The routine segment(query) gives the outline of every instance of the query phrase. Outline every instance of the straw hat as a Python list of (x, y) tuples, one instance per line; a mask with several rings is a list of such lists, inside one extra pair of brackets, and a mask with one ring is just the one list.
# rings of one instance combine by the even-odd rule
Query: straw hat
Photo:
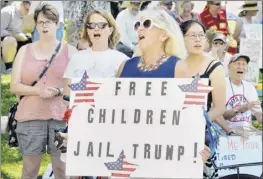
[(239, 8), (243, 11), (257, 11), (258, 9), (257, 5), (257, 1), (245, 1), (241, 8)]

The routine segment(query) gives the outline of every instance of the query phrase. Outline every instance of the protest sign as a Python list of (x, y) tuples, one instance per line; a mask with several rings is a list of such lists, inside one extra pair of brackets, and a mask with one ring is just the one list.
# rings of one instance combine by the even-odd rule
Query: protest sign
[(250, 39), (241, 38), (240, 43), (240, 53), (245, 55), (249, 56), (251, 60), (248, 67), (248, 71), (246, 75), (245, 79), (250, 82), (256, 86), (258, 83), (259, 77), (259, 73), (260, 63), (262, 60), (262, 40)]
[[(256, 135), (258, 136), (253, 136), (246, 140), (238, 136), (232, 136), (228, 138), (222, 137), (221, 136), (220, 141), (217, 153), (218, 163), (217, 165), (220, 167), (225, 166), (250, 163), (262, 162), (262, 136), (260, 135)], [(262, 175), (262, 164), (257, 166), (241, 167), (240, 169), (240, 173), (253, 175), (258, 177)], [(219, 170), (219, 174), (220, 176), (224, 176), (232, 174), (237, 174), (237, 170), (235, 169), (228, 169), (226, 170)]]
[(72, 84), (71, 103), (73, 110), (69, 125), (66, 174), (70, 176), (106, 176), (127, 178), (131, 177), (184, 178), (201, 178), (203, 174), (203, 164), (199, 153), (204, 147), (205, 123), (202, 107), (206, 105), (207, 93), (213, 89), (206, 85), (208, 81), (204, 79), (199, 80), (198, 76), (194, 79), (100, 79), (89, 79), (85, 74), (80, 82)]

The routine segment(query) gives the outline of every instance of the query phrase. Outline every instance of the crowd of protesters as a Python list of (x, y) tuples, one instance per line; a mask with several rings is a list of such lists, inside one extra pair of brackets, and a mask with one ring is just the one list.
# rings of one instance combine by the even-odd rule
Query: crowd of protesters
[[(16, 117), (18, 124), (16, 129), (20, 151), (23, 155), (23, 171), (22, 178), (36, 178), (40, 167), (42, 155), (47, 151), (52, 157), (52, 167), (56, 178), (65, 178), (65, 164), (59, 160), (61, 146), (55, 146), (53, 142), (54, 136), (54, 129), (66, 126), (62, 118), (69, 104), (63, 100), (63, 95), (69, 95), (70, 90), (68, 86), (72, 78), (80, 78), (86, 70), (90, 77), (151, 78), (191, 78), (200, 72), (202, 78), (207, 78), (213, 90), (208, 96), (208, 102), (206, 109), (211, 120), (218, 124), (227, 135), (242, 135), (245, 128), (251, 131), (258, 131), (252, 125), (252, 115), (262, 124), (262, 111), (258, 95), (254, 85), (244, 80), (251, 60), (248, 54), (239, 54), (240, 38), (246, 38), (244, 24), (258, 24), (263, 22), (256, 19), (258, 8), (257, 1), (245, 1), (238, 16), (235, 29), (232, 34), (228, 23), (226, 9), (222, 7), (221, 1), (208, 1), (202, 12), (194, 12), (194, 2), (186, 1), (179, 3), (164, 0), (155, 2), (147, 1), (110, 1), (66, 1), (22, 1), (7, 5), (1, 9), (1, 58), (6, 67), (6, 73), (12, 73), (11, 92), (19, 96), (25, 96), (20, 102), (17, 110)], [(211, 155), (209, 149), (205, 148), (201, 153), (204, 164), (204, 178), (211, 179), (218, 178), (218, 172), (210, 163), (217, 160), (215, 154)], [(34, 87), (30, 85), (37, 78), (51, 58), (53, 52), (57, 49), (54, 60), (45, 74)], [(181, 13), (174, 10), (175, 5), (180, 5)]]

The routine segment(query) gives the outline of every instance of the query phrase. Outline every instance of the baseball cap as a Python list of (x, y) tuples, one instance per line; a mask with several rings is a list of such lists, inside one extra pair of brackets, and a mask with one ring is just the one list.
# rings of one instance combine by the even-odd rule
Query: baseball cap
[(229, 66), (232, 62), (236, 62), (239, 58), (245, 58), (248, 64), (250, 62), (250, 58), (246, 55), (240, 54), (236, 54), (232, 56), (229, 62)]
[(163, 0), (164, 5), (165, 4), (168, 4), (173, 2), (173, 0)]
[(225, 44), (226, 43), (226, 39), (225, 35), (221, 33), (218, 33), (214, 35), (212, 41), (218, 40), (222, 40)]

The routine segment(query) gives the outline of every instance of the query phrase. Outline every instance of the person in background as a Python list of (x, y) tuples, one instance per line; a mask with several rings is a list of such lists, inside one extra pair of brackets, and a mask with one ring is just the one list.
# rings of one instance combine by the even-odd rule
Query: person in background
[(180, 19), (177, 15), (173, 9), (174, 3), (172, 0), (162, 0), (164, 1), (160, 1), (159, 4), (160, 6), (165, 8), (167, 11), (173, 18), (175, 20), (179, 23), (180, 23)]
[(217, 32), (213, 35), (212, 40), (212, 46), (211, 51), (207, 54), (209, 55), (220, 61), (223, 65), (224, 66), (225, 76), (227, 77), (229, 75), (228, 70), (228, 65), (232, 56), (232, 55), (227, 52), (228, 45), (227, 42), (226, 37), (221, 32)]
[[(51, 5), (56, 8), (59, 13), (59, 28), (57, 30), (57, 39), (60, 41), (62, 41), (64, 29), (64, 12), (63, 5), (62, 1), (32, 1), (32, 6), (31, 6), (29, 14), (34, 14), (34, 10), (38, 7), (36, 6), (43, 6), (43, 3), (47, 3)], [(39, 40), (39, 33), (36, 27), (35, 27), (33, 32), (33, 36), (32, 38), (33, 42)]]
[[(199, 73), (201, 78), (206, 78), (210, 82), (207, 84), (213, 88), (212, 92), (209, 92), (207, 100), (207, 106), (205, 106), (208, 113), (209, 118), (223, 128), (226, 128), (223, 120), (219, 118), (225, 111), (225, 100), (226, 91), (225, 76), (224, 69), (221, 62), (208, 55), (204, 51), (205, 46), (207, 41), (206, 36), (206, 30), (204, 26), (199, 22), (194, 20), (190, 20), (182, 23), (180, 26), (184, 36), (185, 44), (188, 54), (188, 56), (183, 60), (178, 61), (175, 70), (175, 78), (191, 78), (195, 76)], [(213, 179), (218, 178), (218, 170), (213, 167), (212, 162), (217, 162), (217, 156), (214, 150), (204, 167), (204, 179)], [(209, 141), (206, 141), (205, 145), (209, 145)]]
[(67, 25), (65, 29), (65, 38), (64, 38), (66, 42), (76, 47), (83, 34), (83, 28), (84, 20), (87, 14), (92, 11), (101, 9), (105, 10), (109, 13), (111, 13), (110, 1), (95, 1), (92, 0), (88, 1), (63, 1), (64, 13), (65, 17), (67, 17)]
[(227, 122), (228, 126), (231, 130), (233, 134), (244, 136), (248, 132), (259, 132), (262, 134), (261, 132), (256, 130), (252, 125), (252, 115), (254, 115), (258, 121), (262, 124), (262, 111), (259, 100), (257, 92), (254, 86), (250, 83), (244, 80), (246, 72), (247, 72), (250, 59), (248, 56), (241, 54), (236, 54), (230, 59), (229, 68), (229, 72), (230, 76), (226, 78), (226, 82), (227, 86), (226, 91), (226, 111), (224, 112), (223, 117)]
[(10, 74), (12, 70), (12, 67), (13, 61), (19, 49), (26, 44), (32, 42), (30, 35), (28, 35), (22, 32), (22, 28), (23, 18), (28, 15), (30, 6), (31, 5), (31, 1), (20, 1), (22, 2), (17, 2), (5, 7), (1, 9), (1, 55), (6, 67), (6, 73)]
[(30, 85), (37, 79), (51, 58), (60, 43), (56, 37), (56, 32), (59, 27), (59, 15), (56, 8), (48, 4), (44, 4), (35, 10), (34, 16), (34, 20), (40, 35), (40, 39), (37, 41), (23, 46), (19, 51), (14, 62), (14, 67), (11, 78), (11, 92), (16, 95), (20, 96), (24, 96), (19, 103), (15, 116), (17, 123), (16, 133), (19, 145), (19, 149), (23, 156), (23, 162), (22, 179), (35, 179), (37, 178), (40, 167), (42, 156), (47, 151), (51, 156), (51, 160), (55, 178), (61, 178), (66, 179), (65, 172), (65, 164), (60, 159), (60, 151), (56, 149), (56, 147), (53, 142), (55, 134), (54, 129), (65, 127), (65, 123), (62, 119), (66, 110), (66, 106), (63, 102), (62, 94), (66, 81), (63, 77), (64, 72), (71, 56), (76, 50), (75, 48), (67, 44), (62, 44), (57, 54), (43, 77), (33, 86)]
[(116, 19), (117, 26), (119, 30), (121, 37), (120, 42), (117, 46), (117, 50), (123, 53), (129, 57), (132, 57), (135, 47), (137, 43), (137, 35), (133, 27), (138, 17), (138, 14), (140, 10), (141, 2), (139, 1), (130, 1), (127, 8), (119, 13)]
[(237, 51), (237, 42), (233, 38), (229, 28), (227, 18), (226, 11), (225, 9), (221, 7), (221, 1), (207, 1), (207, 4), (204, 9), (200, 16), (202, 22), (205, 26), (207, 30), (211, 30), (218, 31), (222, 32), (228, 39), (229, 41), (229, 45), (228, 52), (231, 54), (235, 54)]
[(201, 21), (200, 17), (198, 13), (192, 12), (192, 11), (194, 7), (194, 3), (190, 1), (183, 1), (181, 5), (182, 11), (182, 12), (178, 18), (179, 18), (180, 23), (181, 23), (188, 20), (195, 20), (201, 22)]
[(257, 2), (258, 1), (245, 1), (244, 5), (241, 6), (242, 10), (239, 14), (240, 19), (237, 19), (235, 29), (233, 35), (233, 37), (238, 41), (236, 42), (240, 43), (240, 38), (246, 38), (245, 30), (244, 29), (244, 25), (249, 24), (259, 24), (259, 23), (256, 19), (252, 18), (255, 17), (258, 11)]

